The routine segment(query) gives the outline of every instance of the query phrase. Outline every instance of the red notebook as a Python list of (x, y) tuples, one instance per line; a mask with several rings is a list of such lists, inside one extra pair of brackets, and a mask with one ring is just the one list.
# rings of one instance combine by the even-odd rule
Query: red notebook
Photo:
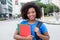
[(29, 35), (31, 35), (30, 28), (30, 26), (28, 25), (20, 24), (19, 28), (20, 30), (20, 36), (27, 37)]

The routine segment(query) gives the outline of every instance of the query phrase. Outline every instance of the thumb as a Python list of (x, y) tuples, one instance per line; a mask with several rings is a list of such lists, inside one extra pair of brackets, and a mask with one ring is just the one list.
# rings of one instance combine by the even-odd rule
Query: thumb
[(35, 37), (33, 36), (31, 35), (31, 37)]

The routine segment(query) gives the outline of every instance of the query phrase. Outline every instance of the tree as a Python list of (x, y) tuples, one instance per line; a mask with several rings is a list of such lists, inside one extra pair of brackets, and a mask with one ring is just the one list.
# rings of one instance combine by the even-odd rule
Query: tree
[(59, 12), (59, 8), (55, 5), (53, 5), (54, 11), (55, 12)]
[(40, 2), (36, 2), (37, 5), (42, 8), (43, 6), (45, 9), (46, 5)]
[(49, 4), (46, 4), (46, 8), (45, 6), (44, 11), (45, 15), (49, 15), (48, 14), (53, 12), (53, 6)]
[(56, 5), (52, 4), (53, 5), (49, 4), (46, 4), (46, 8), (45, 6), (44, 11), (45, 15), (46, 15), (50, 14), (48, 13), (59, 12), (59, 9)]

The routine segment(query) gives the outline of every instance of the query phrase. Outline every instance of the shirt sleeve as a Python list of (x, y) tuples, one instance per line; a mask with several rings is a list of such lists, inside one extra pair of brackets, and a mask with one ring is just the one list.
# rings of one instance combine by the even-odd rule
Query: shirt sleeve
[(16, 25), (16, 29), (18, 29), (19, 24), (27, 24), (27, 21), (24, 20), (22, 21)]
[(43, 23), (40, 28), (40, 31), (43, 33), (47, 32), (47, 29), (45, 24)]

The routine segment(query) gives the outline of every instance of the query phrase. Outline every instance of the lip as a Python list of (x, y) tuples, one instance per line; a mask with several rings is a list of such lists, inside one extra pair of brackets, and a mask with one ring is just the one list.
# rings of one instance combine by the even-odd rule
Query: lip
[(33, 18), (36, 16), (29, 16)]
[(28, 18), (33, 19), (35, 18), (35, 16), (31, 16)]

